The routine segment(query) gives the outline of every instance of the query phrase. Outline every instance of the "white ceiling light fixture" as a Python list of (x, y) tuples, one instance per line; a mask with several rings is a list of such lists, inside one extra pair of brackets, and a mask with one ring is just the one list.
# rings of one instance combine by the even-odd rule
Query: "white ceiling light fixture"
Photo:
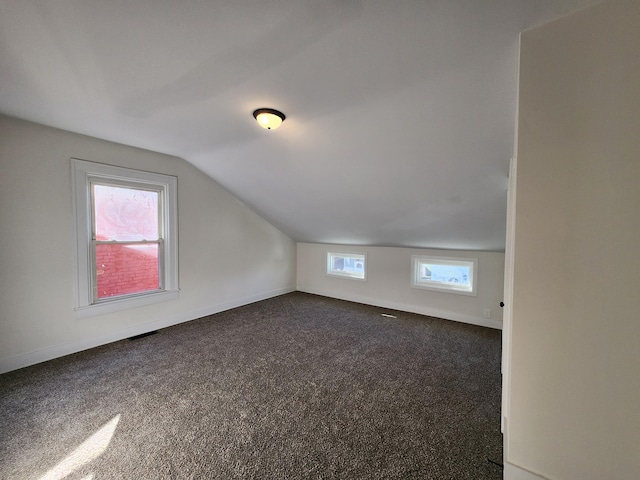
[(285, 115), (277, 110), (268, 108), (261, 108), (254, 111), (253, 114), (259, 125), (266, 129), (270, 130), (278, 128), (286, 118)]

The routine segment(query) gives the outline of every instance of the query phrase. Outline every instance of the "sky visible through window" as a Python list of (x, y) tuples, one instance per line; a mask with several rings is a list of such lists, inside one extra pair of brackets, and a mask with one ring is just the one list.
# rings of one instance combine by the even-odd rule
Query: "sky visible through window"
[(106, 185), (94, 185), (94, 198), (96, 237), (100, 240), (134, 241), (141, 240), (158, 240), (158, 192)]

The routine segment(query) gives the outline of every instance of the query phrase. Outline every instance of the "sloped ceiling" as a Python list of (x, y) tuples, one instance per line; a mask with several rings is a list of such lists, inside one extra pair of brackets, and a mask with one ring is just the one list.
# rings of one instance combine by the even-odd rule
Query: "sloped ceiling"
[[(242, 201), (297, 241), (486, 250), (504, 250), (508, 166), (514, 142), (519, 31), (598, 0), (234, 0), (191, 1), (163, 0), (0, 0), (0, 112), (95, 137), (180, 156), (220, 183)], [(270, 132), (259, 127), (251, 116), (254, 108), (275, 107), (288, 115), (280, 130)]]

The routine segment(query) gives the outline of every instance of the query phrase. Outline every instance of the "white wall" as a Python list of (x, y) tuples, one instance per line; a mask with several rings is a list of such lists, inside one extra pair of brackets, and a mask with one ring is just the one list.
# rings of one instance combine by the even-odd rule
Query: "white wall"
[[(216, 183), (181, 159), (75, 134), (0, 115), (0, 372), (9, 370), (101, 344), (293, 290), (295, 286), (295, 242), (244, 206)], [(70, 164), (70, 157), (178, 176), (179, 242), (179, 278), (180, 292), (178, 300), (80, 320), (74, 314), (73, 273), (74, 243)]]
[(640, 299), (640, 258), (638, 251), (640, 229), (640, 3), (636, 0), (613, 0), (523, 33), (521, 45), (517, 189), (516, 210), (510, 404), (506, 447), (508, 463), (547, 479), (638, 479), (640, 474)]
[[(390, 247), (365, 247), (321, 244), (297, 243), (297, 289), (306, 292), (368, 304), (423, 314), (496, 328), (501, 328), (502, 314), (499, 304), (502, 298), (504, 267), (504, 253), (417, 249)], [(411, 288), (411, 255), (432, 255), (454, 257), (478, 258), (478, 293), (477, 297)], [(363, 281), (326, 276), (326, 257), (327, 251), (339, 253), (367, 253), (367, 280)], [(486, 319), (483, 315), (485, 309), (491, 309), (491, 319)]]

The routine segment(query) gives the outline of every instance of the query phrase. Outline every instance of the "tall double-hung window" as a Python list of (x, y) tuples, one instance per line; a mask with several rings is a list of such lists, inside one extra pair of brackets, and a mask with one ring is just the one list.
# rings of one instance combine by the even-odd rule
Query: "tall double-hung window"
[(77, 262), (76, 275), (76, 308), (81, 316), (99, 314), (170, 299), (177, 297), (177, 181), (175, 177), (72, 159), (76, 229)]

